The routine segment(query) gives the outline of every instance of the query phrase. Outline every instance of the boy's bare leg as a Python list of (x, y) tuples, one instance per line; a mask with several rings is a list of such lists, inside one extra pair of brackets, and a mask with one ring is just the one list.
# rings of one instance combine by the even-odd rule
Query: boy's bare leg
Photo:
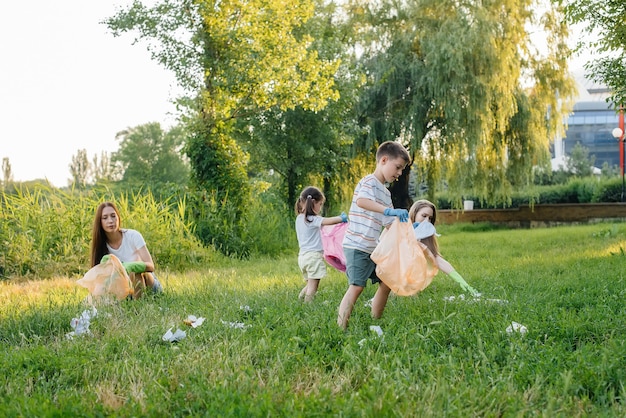
[(307, 279), (307, 283), (300, 292), (298, 297), (299, 299), (303, 299), (305, 297), (308, 286), (308, 281)]
[(339, 312), (337, 322), (339, 326), (343, 329), (347, 329), (348, 321), (351, 315), (354, 306), (359, 296), (365, 288), (354, 285), (350, 285), (343, 298), (340, 304), (339, 308)]
[(384, 311), (391, 289), (385, 284), (381, 281), (372, 301), (372, 317), (377, 319), (381, 317)]
[(304, 302), (311, 302), (314, 298), (317, 292), (320, 280), (321, 279), (309, 279), (306, 287), (304, 299)]

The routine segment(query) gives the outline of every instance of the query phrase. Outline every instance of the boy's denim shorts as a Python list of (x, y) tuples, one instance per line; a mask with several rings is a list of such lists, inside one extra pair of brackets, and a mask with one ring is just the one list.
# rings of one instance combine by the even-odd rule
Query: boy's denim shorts
[(348, 278), (348, 284), (365, 287), (369, 278), (373, 284), (381, 282), (377, 276), (375, 270), (376, 265), (370, 257), (370, 254), (359, 250), (344, 247), (343, 249), (346, 260), (346, 274)]

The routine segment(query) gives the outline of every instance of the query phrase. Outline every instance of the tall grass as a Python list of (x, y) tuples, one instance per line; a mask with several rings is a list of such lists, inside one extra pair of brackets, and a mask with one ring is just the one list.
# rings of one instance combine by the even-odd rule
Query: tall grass
[(193, 233), (192, 227), (185, 215), (185, 199), (156, 201), (150, 192), (138, 193), (132, 195), (114, 194), (108, 189), (100, 188), (87, 191), (65, 191), (46, 186), (38, 186), (33, 189), (18, 189), (13, 193), (0, 192), (0, 241), (2, 248), (0, 255), (0, 278), (27, 278), (36, 279), (83, 274), (89, 266), (89, 252), (92, 228), (96, 207), (105, 200), (114, 201), (121, 213), (123, 227), (137, 229), (142, 233), (157, 264), (157, 268), (166, 268), (178, 270), (198, 266), (219, 258), (213, 249), (202, 246)]
[[(372, 320), (365, 304), (377, 287), (368, 285), (357, 304), (347, 333), (336, 326), (337, 307), (346, 288), (345, 276), (333, 270), (320, 286), (318, 297), (309, 305), (296, 299), (302, 284), (295, 256), (222, 261), (200, 270), (162, 276), (166, 291), (163, 296), (102, 306), (90, 327), (93, 335), (67, 340), (71, 319), (84, 310), (85, 291), (66, 279), (20, 283), (0, 283), (0, 341), (4, 355), (0, 367), (0, 410), (7, 416), (181, 416), (507, 416), (625, 416), (626, 346), (625, 273), (626, 223), (601, 224), (531, 230), (495, 230), (457, 225), (439, 228), (442, 253), (483, 296), (479, 299), (460, 299), (458, 285), (440, 273), (426, 290), (414, 297), (391, 297), (382, 320)], [(188, 337), (177, 343), (163, 342), (161, 336), (171, 327), (185, 329)], [(191, 314), (207, 318), (199, 328), (186, 327), (182, 321)], [(528, 333), (506, 333), (512, 320), (527, 327)], [(368, 327), (378, 324), (385, 334), (380, 339)], [(244, 329), (231, 326), (235, 323), (245, 324)]]

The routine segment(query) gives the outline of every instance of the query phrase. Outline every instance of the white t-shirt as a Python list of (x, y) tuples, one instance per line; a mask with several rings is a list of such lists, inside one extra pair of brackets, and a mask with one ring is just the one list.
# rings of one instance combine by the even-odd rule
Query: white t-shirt
[(147, 245), (143, 237), (138, 231), (130, 229), (121, 229), (122, 235), (122, 243), (118, 249), (113, 249), (107, 243), (107, 248), (110, 254), (117, 256), (121, 262), (125, 262), (140, 261), (140, 257), (137, 255), (137, 251)]
[(372, 200), (386, 207), (393, 208), (390, 190), (376, 178), (374, 174), (370, 174), (361, 179), (357, 185), (354, 192), (349, 213), (349, 217), (350, 221), (342, 244), (344, 247), (359, 250), (371, 254), (377, 245), (382, 229), (393, 222), (394, 217), (386, 216), (381, 213), (374, 212), (366, 210), (358, 206), (356, 202), (361, 198)]
[(320, 229), (322, 225), (323, 217), (319, 216), (309, 216), (308, 218), (309, 222), (305, 222), (305, 214), (299, 214), (296, 219), (295, 226), (298, 241), (300, 248), (299, 254), (312, 251), (323, 251), (323, 248), (321, 238), (321, 233)]

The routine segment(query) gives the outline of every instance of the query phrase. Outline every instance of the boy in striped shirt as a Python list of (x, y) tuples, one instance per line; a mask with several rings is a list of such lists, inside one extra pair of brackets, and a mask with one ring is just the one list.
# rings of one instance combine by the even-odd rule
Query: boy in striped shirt
[(393, 221), (394, 217), (398, 217), (401, 222), (407, 222), (409, 212), (405, 209), (394, 209), (392, 204), (391, 195), (385, 184), (396, 181), (410, 161), (410, 157), (406, 149), (398, 142), (388, 141), (383, 143), (378, 147), (376, 155), (376, 168), (374, 172), (361, 179), (355, 188), (349, 214), (350, 222), (343, 243), (343, 248), (346, 259), (346, 270), (349, 286), (339, 306), (338, 324), (341, 328), (346, 329), (355, 303), (365, 287), (368, 279), (379, 285), (372, 302), (372, 317), (381, 318), (391, 289), (377, 277), (375, 271), (376, 264), (369, 258), (377, 244), (383, 227), (389, 226)]

